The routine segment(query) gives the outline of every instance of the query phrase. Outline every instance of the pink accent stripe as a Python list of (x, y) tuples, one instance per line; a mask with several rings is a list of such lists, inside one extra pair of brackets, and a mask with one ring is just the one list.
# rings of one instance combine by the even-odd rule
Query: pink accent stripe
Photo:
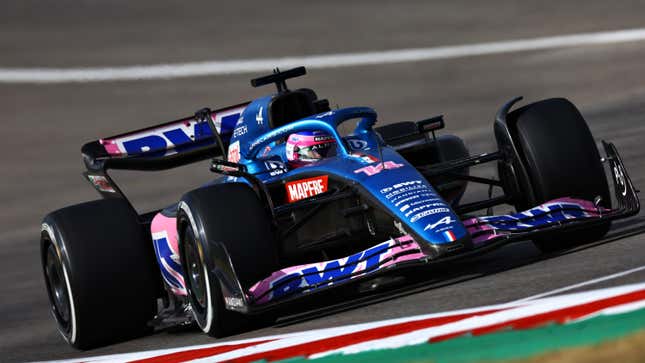
[(98, 141), (104, 146), (104, 147), (107, 153), (113, 156), (119, 156), (123, 154), (119, 149), (117, 144), (115, 141), (111, 140), (106, 140), (102, 139)]
[(159, 213), (152, 220), (150, 229), (152, 234), (158, 233), (165, 232), (167, 233), (169, 246), (172, 251), (175, 255), (179, 256), (178, 243), (178, 235), (176, 225), (176, 218), (171, 217), (167, 217)]

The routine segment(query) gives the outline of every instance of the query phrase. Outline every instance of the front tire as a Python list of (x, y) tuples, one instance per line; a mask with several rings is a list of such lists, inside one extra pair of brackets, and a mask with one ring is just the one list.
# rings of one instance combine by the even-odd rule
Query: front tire
[(249, 319), (243, 314), (226, 309), (218, 274), (231, 276), (229, 257), (240, 286), (244, 291), (277, 269), (277, 258), (270, 218), (256, 194), (246, 184), (232, 183), (215, 185), (194, 190), (184, 195), (179, 205), (178, 228), (180, 235), (180, 249), (189, 301), (196, 321), (202, 330), (210, 336), (219, 337), (230, 335), (245, 328)]
[(149, 332), (148, 321), (154, 318), (159, 280), (151, 244), (142, 227), (137, 221), (137, 215), (125, 201), (114, 199), (94, 201), (68, 207), (51, 213), (44, 218), (41, 235), (41, 260), (52, 313), (57, 323), (58, 330), (71, 345), (79, 349), (88, 349), (137, 337)]
[[(530, 185), (524, 188), (532, 188), (535, 199), (524, 199), (517, 204), (519, 210), (561, 197), (570, 197), (593, 201), (599, 195), (602, 199), (601, 206), (610, 207), (609, 188), (602, 163), (592, 135), (582, 115), (570, 101), (562, 98), (553, 98), (527, 105), (510, 113), (507, 117), (511, 122), (515, 121), (516, 140), (522, 161), (527, 171)], [(610, 228), (610, 221), (589, 229), (572, 232), (558, 232), (533, 240), (537, 247), (544, 252), (556, 251), (602, 238)]]

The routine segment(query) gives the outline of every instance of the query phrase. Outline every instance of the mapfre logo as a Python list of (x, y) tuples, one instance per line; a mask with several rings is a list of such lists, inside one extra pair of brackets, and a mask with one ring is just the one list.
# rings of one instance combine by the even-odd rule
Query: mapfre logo
[(328, 175), (288, 182), (285, 184), (287, 193), (287, 198), (289, 203), (295, 202), (307, 198), (326, 192), (328, 188)]

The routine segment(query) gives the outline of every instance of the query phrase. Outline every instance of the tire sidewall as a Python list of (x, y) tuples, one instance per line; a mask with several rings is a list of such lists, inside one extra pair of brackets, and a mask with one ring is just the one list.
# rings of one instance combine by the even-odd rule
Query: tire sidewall
[(71, 307), (71, 328), (67, 332), (57, 319), (58, 329), (71, 346), (81, 349), (88, 349), (137, 337), (152, 331), (147, 323), (154, 317), (160, 277), (154, 258), (151, 238), (147, 238), (142, 225), (138, 222), (136, 213), (124, 200), (104, 199), (68, 207), (51, 213), (43, 219), (41, 238), (41, 256), (44, 274), (47, 247), (51, 244), (55, 246), (64, 274)]
[[(272, 235), (268, 235), (270, 222), (265, 210), (256, 194), (248, 185), (239, 183), (224, 183), (198, 189), (184, 195), (178, 205), (178, 213), (177, 224), (182, 265), (188, 267), (185, 254), (186, 228), (191, 229), (198, 247), (201, 262), (205, 271), (207, 295), (207, 311), (201, 314), (197, 309), (193, 308), (194, 317), (201, 329), (209, 335), (219, 337), (236, 331), (235, 325), (242, 326), (245, 318), (241, 313), (227, 310), (224, 303), (221, 282), (216, 271), (226, 275), (224, 271), (232, 269), (233, 273), (239, 280), (227, 282), (238, 285), (241, 291), (250, 286), (244, 286), (243, 281), (253, 280), (257, 273), (251, 278), (244, 274), (248, 271), (248, 256), (240, 258), (230, 254), (240, 253), (234, 247), (239, 247), (247, 243), (255, 243), (255, 245), (243, 247), (266, 251), (270, 248), (274, 256), (275, 254)], [(264, 252), (250, 258), (252, 264), (256, 263), (255, 267), (264, 271), (264, 277), (275, 271), (273, 265), (266, 262), (273, 258), (270, 253)], [(192, 290), (188, 268), (184, 268), (184, 275), (190, 300), (195, 299)], [(246, 237), (253, 236), (256, 227), (268, 234), (263, 239), (255, 238), (241, 242)], [(244, 224), (245, 229), (235, 225), (227, 225), (216, 218), (223, 218), (237, 220)], [(217, 266), (222, 261), (231, 262), (232, 266)], [(231, 241), (225, 240), (227, 235), (231, 238), (241, 240)], [(226, 213), (225, 217), (220, 213)]]
[[(77, 343), (78, 330), (76, 305), (73, 285), (73, 281), (70, 277), (70, 264), (66, 249), (61, 234), (51, 226), (53, 225), (51, 218), (46, 218), (41, 225), (41, 265), (43, 268), (43, 273), (47, 287), (47, 292), (50, 303), (51, 312), (58, 326), (58, 331), (69, 344), (76, 345)], [(68, 295), (70, 307), (70, 319), (68, 328), (64, 327), (59, 320), (56, 310), (46, 274), (45, 266), (47, 250), (51, 244), (54, 248), (57, 255), (58, 261), (61, 265), (64, 275), (64, 279)]]
[[(179, 245), (181, 264), (186, 267), (183, 270), (186, 275), (189, 270), (185, 254), (186, 230), (191, 228), (196, 246), (194, 246), (198, 251), (202, 266), (202, 272), (205, 278), (206, 300), (206, 309), (205, 314), (201, 314), (197, 309), (193, 307), (193, 316), (198, 325), (205, 333), (210, 334), (213, 330), (213, 317), (216, 311), (216, 304), (220, 302), (214, 299), (213, 289), (214, 285), (219, 285), (219, 281), (211, 272), (208, 266), (213, 266), (209, 244), (203, 242), (207, 240), (204, 231), (201, 219), (195, 219), (195, 215), (186, 201), (179, 201), (178, 210)], [(189, 300), (192, 306), (193, 292), (189, 276), (184, 275), (184, 279), (189, 296)], [(197, 201), (192, 201), (192, 203), (200, 203)]]

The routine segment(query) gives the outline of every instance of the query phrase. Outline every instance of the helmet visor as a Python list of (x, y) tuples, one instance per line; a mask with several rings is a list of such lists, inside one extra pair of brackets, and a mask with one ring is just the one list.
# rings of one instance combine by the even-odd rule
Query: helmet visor
[(332, 142), (323, 143), (309, 146), (297, 146), (294, 150), (298, 155), (300, 160), (307, 161), (316, 161), (331, 155), (332, 146), (336, 144)]

